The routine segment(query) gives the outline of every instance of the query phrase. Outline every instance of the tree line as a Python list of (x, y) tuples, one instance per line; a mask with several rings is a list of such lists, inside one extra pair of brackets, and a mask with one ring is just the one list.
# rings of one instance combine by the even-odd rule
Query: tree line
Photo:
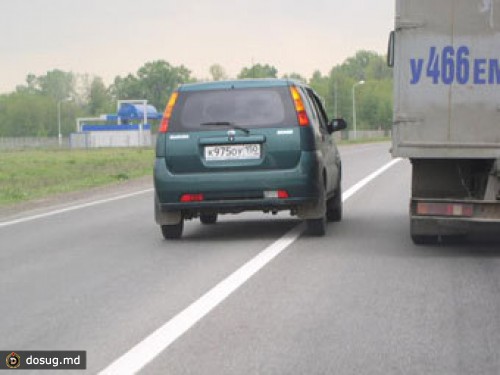
[[(58, 108), (60, 108), (63, 136), (75, 131), (75, 119), (79, 117), (93, 117), (107, 113), (116, 113), (116, 100), (121, 99), (145, 99), (162, 113), (170, 94), (179, 84), (199, 81), (186, 66), (174, 66), (163, 60), (146, 62), (135, 74), (116, 77), (108, 87), (100, 77), (67, 72), (56, 69), (39, 76), (28, 74), (25, 83), (18, 86), (14, 92), (0, 95), (0, 137), (56, 136), (58, 132), (57, 122)], [(355, 88), (357, 123), (358, 129), (388, 129), (392, 121), (392, 70), (386, 66), (385, 57), (371, 51), (360, 51), (335, 67), (325, 76), (319, 71), (315, 71), (309, 80), (295, 72), (279, 76), (277, 68), (268, 64), (257, 63), (242, 69), (236, 78), (290, 78), (308, 83), (324, 99), (329, 118), (342, 117), (352, 124), (352, 97), (353, 85), (364, 80), (364, 85)], [(210, 80), (222, 80), (230, 78), (221, 64), (214, 64), (209, 68)]]

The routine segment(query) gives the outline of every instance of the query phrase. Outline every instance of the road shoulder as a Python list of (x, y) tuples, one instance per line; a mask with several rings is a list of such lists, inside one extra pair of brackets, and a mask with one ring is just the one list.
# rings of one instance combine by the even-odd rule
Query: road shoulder
[(95, 201), (108, 199), (117, 196), (124, 195), (152, 188), (153, 184), (152, 176), (144, 176), (139, 178), (113, 184), (72, 192), (54, 195), (40, 199), (0, 207), (0, 221), (7, 221), (26, 216), (36, 215), (44, 212), (61, 209), (71, 206), (83, 204)]

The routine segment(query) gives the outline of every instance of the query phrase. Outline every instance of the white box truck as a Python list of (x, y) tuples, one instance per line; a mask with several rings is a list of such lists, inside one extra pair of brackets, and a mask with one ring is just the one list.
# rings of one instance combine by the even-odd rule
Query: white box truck
[(412, 165), (412, 187), (410, 207), (411, 235), (416, 244), (434, 243), (451, 238), (461, 238), (475, 232), (487, 232), (500, 233), (500, 0), (396, 0), (395, 30), (390, 35), (388, 61), (394, 68), (394, 118), (392, 148), (392, 156), (409, 158)]

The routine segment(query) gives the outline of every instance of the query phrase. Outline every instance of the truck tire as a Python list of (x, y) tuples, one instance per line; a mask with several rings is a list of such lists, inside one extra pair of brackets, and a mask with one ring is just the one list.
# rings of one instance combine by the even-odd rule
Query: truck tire
[(433, 245), (438, 243), (439, 239), (440, 238), (436, 235), (411, 235), (412, 240), (415, 245)]
[(445, 244), (462, 244), (468, 241), (468, 235), (466, 234), (459, 234), (457, 235), (449, 235), (441, 236), (441, 241)]
[(161, 225), (161, 229), (163, 236), (165, 240), (178, 239), (182, 236), (184, 224), (184, 220), (181, 220), (178, 224), (170, 225)]
[(214, 214), (201, 214), (200, 216), (200, 222), (206, 225), (212, 225), (216, 223), (217, 222), (218, 214), (216, 213), (212, 213)]
[[(411, 219), (410, 224), (410, 232), (412, 240), (415, 245), (430, 245), (437, 244), (439, 241), (439, 235), (437, 234), (425, 233), (427, 234), (419, 234), (423, 232), (421, 228), (419, 232), (415, 229), (419, 227), (417, 222), (413, 219)], [(415, 232), (420, 233), (416, 234)]]

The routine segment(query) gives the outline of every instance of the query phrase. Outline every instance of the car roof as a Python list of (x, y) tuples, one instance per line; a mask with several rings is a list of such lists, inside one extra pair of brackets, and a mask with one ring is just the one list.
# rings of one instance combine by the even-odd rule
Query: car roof
[(262, 88), (273, 87), (286, 87), (292, 85), (301, 86), (305, 86), (304, 83), (298, 81), (287, 79), (281, 79), (270, 78), (266, 79), (246, 79), (222, 81), (217, 81), (197, 83), (185, 84), (179, 86), (178, 91), (182, 92), (187, 91), (221, 90), (228, 89)]

